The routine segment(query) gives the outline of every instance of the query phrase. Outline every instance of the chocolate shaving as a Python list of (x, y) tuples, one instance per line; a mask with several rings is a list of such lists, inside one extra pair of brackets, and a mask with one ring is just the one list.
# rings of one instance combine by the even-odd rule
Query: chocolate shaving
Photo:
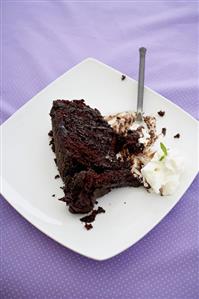
[(176, 138), (180, 138), (180, 134), (178, 133), (173, 137)]
[(85, 223), (84, 227), (88, 230), (92, 229), (93, 227), (93, 225), (89, 223)]
[(166, 133), (166, 128), (162, 128), (162, 133), (165, 137)]
[(161, 109), (158, 113), (159, 116), (163, 117), (165, 115), (165, 111), (161, 111)]

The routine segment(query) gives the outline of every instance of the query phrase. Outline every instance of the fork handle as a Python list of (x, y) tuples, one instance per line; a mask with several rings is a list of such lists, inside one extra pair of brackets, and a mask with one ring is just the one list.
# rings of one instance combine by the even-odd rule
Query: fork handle
[(137, 102), (137, 118), (140, 118), (140, 120), (142, 119), (143, 109), (143, 102), (144, 90), (144, 86), (145, 68), (145, 62), (146, 48), (142, 47), (139, 50), (139, 55), (140, 53), (139, 59), (140, 57), (139, 64), (139, 72), (138, 85)]

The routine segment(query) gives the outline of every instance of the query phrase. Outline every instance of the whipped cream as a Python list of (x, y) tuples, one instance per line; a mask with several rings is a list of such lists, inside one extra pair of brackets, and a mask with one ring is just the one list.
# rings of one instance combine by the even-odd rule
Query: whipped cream
[[(153, 146), (155, 142), (158, 137), (156, 131), (156, 121), (155, 117), (151, 116), (144, 116), (144, 122), (142, 128), (138, 128), (141, 126), (136, 121), (137, 114), (134, 112), (127, 111), (129, 112), (123, 112), (112, 115), (106, 116), (104, 117), (105, 119), (117, 133), (126, 135), (129, 130), (137, 130), (140, 136), (138, 140), (139, 143), (143, 143), (144, 147), (144, 151), (135, 155), (133, 154), (129, 155), (128, 151), (124, 149), (116, 155), (116, 158), (122, 160), (128, 159), (131, 164), (131, 172), (142, 181), (141, 168), (145, 165), (150, 161), (154, 154)], [(148, 187), (148, 185), (145, 181), (143, 186)]]
[(140, 142), (138, 143), (141, 143), (146, 144), (147, 142), (150, 138), (150, 134), (147, 132), (149, 131), (144, 128), (142, 128), (141, 135), (142, 133), (142, 137), (140, 137), (138, 141)]
[(136, 118), (137, 114), (134, 112), (129, 112), (131, 111), (127, 112), (124, 112), (111, 115), (104, 117), (111, 126), (117, 133), (122, 134), (126, 134), (128, 130), (135, 130), (139, 133), (140, 137), (138, 140), (140, 144), (141, 143), (145, 145), (143, 146), (149, 146), (153, 144), (155, 142), (156, 138), (156, 121), (155, 117), (151, 116), (144, 116), (144, 121), (140, 126), (140, 124), (136, 122)]
[(170, 195), (174, 193), (178, 186), (180, 181), (180, 178), (183, 172), (184, 168), (184, 162), (183, 158), (179, 156), (179, 154), (175, 151), (167, 149), (168, 153), (164, 158), (164, 159), (160, 161), (161, 156), (162, 158), (162, 151), (157, 151), (151, 160), (141, 169), (141, 173), (144, 179), (150, 186), (153, 191), (158, 194), (165, 195)]
[(155, 117), (151, 116), (144, 116), (144, 122), (141, 127), (136, 121), (136, 113), (132, 112), (124, 112), (111, 115), (105, 117), (105, 118), (111, 126), (117, 133), (122, 134), (127, 134), (128, 130), (136, 130), (140, 135), (139, 142), (144, 144), (144, 151), (138, 154), (133, 154), (129, 156), (129, 153), (124, 150), (117, 154), (117, 159), (126, 159), (130, 160), (131, 164), (131, 171), (135, 177), (137, 177), (142, 181), (144, 186), (149, 190), (149, 186), (153, 192), (163, 195), (170, 195), (174, 193), (177, 188), (179, 184), (181, 175), (184, 169), (184, 160), (176, 151), (167, 149), (167, 153), (161, 161), (160, 160), (164, 153), (160, 150), (156, 151), (154, 146), (156, 141), (159, 137), (156, 131), (156, 121)]
[[(139, 132), (139, 133), (141, 137), (138, 139), (139, 143), (146, 144), (147, 142), (150, 138), (150, 136), (149, 131), (145, 122), (143, 122), (141, 126), (141, 128)], [(140, 129), (140, 124), (139, 124), (135, 122), (133, 122), (133, 123), (129, 128), (129, 130), (138, 130), (139, 127)]]

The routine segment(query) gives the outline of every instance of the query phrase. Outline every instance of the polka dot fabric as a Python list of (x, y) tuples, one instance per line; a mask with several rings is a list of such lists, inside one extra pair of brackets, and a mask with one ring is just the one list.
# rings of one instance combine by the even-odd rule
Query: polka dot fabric
[[(7, 1), (2, 3), (3, 36), (2, 109), (2, 120), (4, 121), (37, 92), (76, 63), (89, 56), (95, 57), (131, 76), (136, 77), (138, 61), (132, 58), (137, 56), (137, 47), (144, 45), (149, 49), (147, 58), (147, 85), (166, 96), (197, 118), (198, 114), (197, 59), (197, 3), (155, 1), (149, 2), (119, 1), (111, 2), (23, 1)], [(197, 177), (182, 199), (163, 221), (144, 238), (125, 252), (109, 260), (101, 262), (93, 261), (74, 253), (55, 242), (40, 232), (24, 219), (2, 198), (0, 207), (1, 215), (1, 298), (28, 298), (107, 299), (197, 299), (199, 295), (198, 270), (198, 198), (197, 193), (198, 179)]]

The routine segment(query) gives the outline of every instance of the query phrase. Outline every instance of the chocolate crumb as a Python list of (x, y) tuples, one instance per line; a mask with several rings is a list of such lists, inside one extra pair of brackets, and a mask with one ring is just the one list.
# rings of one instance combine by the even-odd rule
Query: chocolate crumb
[(166, 128), (162, 128), (162, 133), (165, 137), (166, 133)]
[(102, 207), (98, 207), (97, 214), (104, 213), (105, 213), (105, 211)]
[(161, 111), (161, 109), (158, 113), (159, 116), (163, 117), (165, 115), (165, 111)]
[(98, 208), (97, 210), (93, 210), (91, 213), (91, 214), (88, 215), (81, 218), (80, 219), (81, 222), (89, 223), (94, 222), (97, 215), (97, 214), (104, 213), (105, 213), (105, 211), (102, 207), (98, 207)]
[(126, 76), (124, 75), (122, 75), (121, 78), (122, 81), (126, 79)]
[(52, 197), (55, 197), (55, 194), (53, 194)]
[(53, 130), (49, 131), (48, 136), (53, 137), (53, 131), (51, 131)]
[(98, 204), (98, 201), (96, 201), (95, 204)]
[(53, 147), (51, 147), (53, 152), (55, 153), (55, 146), (53, 141), (52, 146)]
[(84, 225), (87, 230), (89, 230), (93, 228), (92, 224), (88, 223), (84, 223), (86, 224)]
[(53, 145), (54, 140), (52, 139), (54, 138), (52, 138), (49, 143), (49, 145)]
[(145, 186), (146, 191), (147, 190), (151, 189), (150, 183), (149, 185), (147, 182), (147, 186)]
[(163, 188), (162, 187), (158, 190), (160, 191), (160, 195), (163, 196)]
[(64, 186), (61, 186), (60, 189), (64, 190)]
[(60, 178), (60, 176), (58, 175), (56, 175), (55, 178), (56, 179)]
[(54, 161), (57, 166), (57, 159), (55, 157)]
[(126, 202), (123, 203), (126, 204)]
[(180, 134), (178, 133), (173, 137), (176, 138), (180, 138)]
[(81, 218), (80, 219), (81, 222), (90, 223), (94, 221), (96, 217), (97, 213), (96, 215), (96, 210), (93, 210), (90, 215), (85, 216)]

